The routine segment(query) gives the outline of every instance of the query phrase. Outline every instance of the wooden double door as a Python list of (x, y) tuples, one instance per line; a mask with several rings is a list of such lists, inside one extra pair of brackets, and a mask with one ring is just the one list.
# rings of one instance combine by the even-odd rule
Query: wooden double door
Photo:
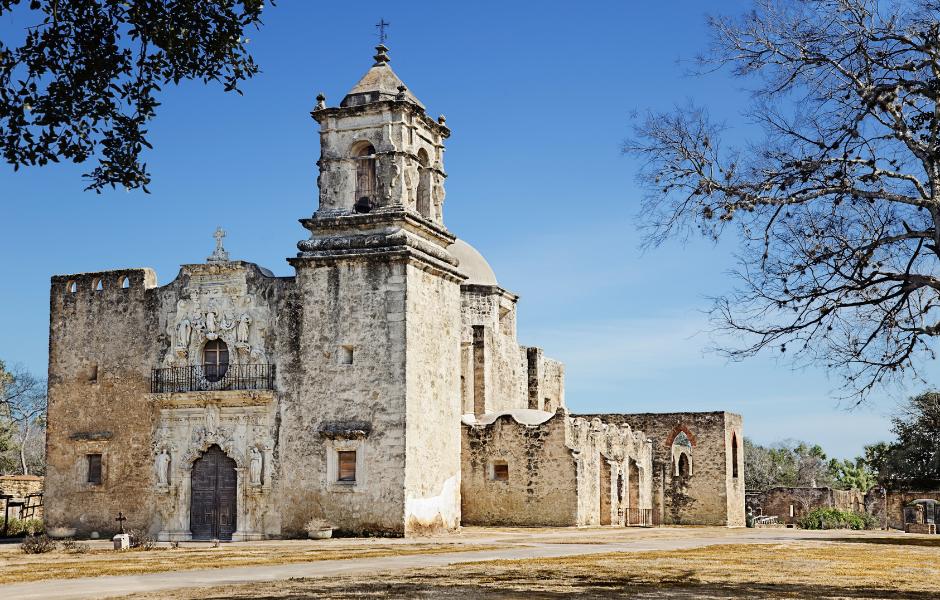
[(192, 472), (190, 524), (193, 540), (231, 540), (237, 525), (236, 513), (237, 509), (237, 478), (235, 461), (227, 456), (217, 445), (213, 445), (198, 459), (193, 464)]

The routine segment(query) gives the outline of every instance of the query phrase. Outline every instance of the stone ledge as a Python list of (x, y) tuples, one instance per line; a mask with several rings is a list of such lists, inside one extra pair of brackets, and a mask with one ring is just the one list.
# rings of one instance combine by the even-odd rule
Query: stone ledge
[(276, 392), (269, 390), (228, 390), (226, 391), (197, 391), (162, 393), (152, 393), (147, 395), (148, 400), (162, 407), (202, 407), (210, 403), (217, 403), (220, 407), (239, 406), (261, 406), (273, 403), (276, 398)]

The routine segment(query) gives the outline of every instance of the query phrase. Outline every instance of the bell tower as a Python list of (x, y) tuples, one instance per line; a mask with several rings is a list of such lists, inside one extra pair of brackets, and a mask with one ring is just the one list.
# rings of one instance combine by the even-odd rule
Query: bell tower
[[(431, 120), (420, 102), (391, 69), (386, 47), (379, 45), (370, 69), (336, 107), (329, 107), (321, 94), (312, 115), (320, 127), (319, 204), (312, 217), (300, 220), (311, 236), (298, 243), (299, 254), (288, 261), (295, 267), (298, 293), (299, 385), (296, 392), (302, 400), (282, 419), (308, 423), (310, 432), (324, 432), (322, 439), (286, 440), (285, 453), (324, 456), (323, 462), (285, 476), (299, 479), (320, 472), (324, 481), (318, 499), (324, 517), (342, 528), (367, 521), (376, 530), (408, 535), (457, 528), (460, 521), (461, 318), (459, 285), (466, 277), (457, 269), (458, 261), (446, 250), (456, 239), (443, 224), (444, 180), (443, 145), (450, 132), (443, 119)], [(337, 473), (354, 472), (355, 483), (337, 479)], [(322, 445), (312, 453), (303, 443)]]
[(320, 95), (312, 116), (320, 125), (321, 156), (318, 165), (320, 169), (318, 216), (405, 211), (438, 227), (443, 227), (444, 180), (446, 176), (443, 167), (444, 140), (451, 134), (442, 115), (436, 122), (427, 116), (424, 105), (417, 99), (392, 70), (386, 46), (378, 45), (373, 65), (343, 99), (338, 107), (327, 107), (324, 95)]

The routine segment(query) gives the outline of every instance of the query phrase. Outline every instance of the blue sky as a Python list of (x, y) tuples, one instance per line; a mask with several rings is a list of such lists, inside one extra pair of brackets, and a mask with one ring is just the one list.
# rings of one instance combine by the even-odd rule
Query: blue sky
[[(705, 298), (729, 290), (732, 243), (674, 243), (641, 253), (635, 219), (641, 194), (634, 182), (635, 164), (619, 152), (635, 111), (667, 108), (691, 99), (734, 124), (748, 99), (742, 83), (718, 74), (705, 78), (688, 77), (682, 61), (704, 50), (708, 44), (703, 3), (684, 0), (655, 2), (428, 3), (326, 3), (284, 0), (266, 10), (265, 27), (251, 36), (251, 47), (264, 72), (245, 85), (242, 97), (191, 82), (165, 93), (151, 130), (152, 194), (119, 191), (97, 195), (82, 191), (82, 166), (62, 165), (16, 172), (0, 164), (3, 233), (0, 238), (0, 358), (46, 372), (49, 277), (53, 274), (142, 266), (155, 267), (162, 285), (174, 279), (179, 264), (202, 261), (212, 250), (212, 231), (220, 224), (229, 232), (226, 245), (233, 257), (256, 262), (283, 276), (293, 273), (286, 261), (305, 232), (296, 221), (316, 210), (317, 127), (308, 114), (321, 90), (333, 106), (370, 66), (378, 18), (391, 22), (388, 43), (393, 67), (434, 117), (443, 112), (453, 133), (447, 147), (446, 226), (484, 252), (504, 286), (520, 295), (519, 341), (540, 347), (567, 364), (567, 398), (571, 410), (621, 412), (725, 409), (744, 414), (746, 434), (764, 444), (792, 437), (819, 443), (833, 456), (854, 456), (867, 443), (889, 438), (887, 418), (902, 395), (874, 397), (867, 407), (848, 412), (839, 407), (832, 392), (837, 384), (821, 370), (794, 371), (768, 357), (732, 364), (706, 351)], [(25, 25), (9, 16), (0, 18), (0, 35), (6, 42)], [(708, 2), (709, 11), (737, 13), (747, 2)]]

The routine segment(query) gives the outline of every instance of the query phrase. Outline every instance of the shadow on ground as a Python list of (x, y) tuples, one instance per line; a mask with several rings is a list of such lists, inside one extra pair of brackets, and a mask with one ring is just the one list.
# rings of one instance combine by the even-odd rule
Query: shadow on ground
[(876, 544), (887, 545), (910, 546), (933, 547), (940, 548), (940, 536), (925, 536), (912, 535), (903, 537), (898, 536), (894, 537), (860, 537), (830, 538), (825, 541), (834, 542), (858, 544)]
[(819, 600), (849, 599), (856, 600), (881, 600), (888, 598), (899, 600), (935, 600), (937, 596), (931, 592), (900, 592), (889, 589), (846, 589), (828, 586), (814, 586), (787, 584), (775, 585), (740, 583), (733, 584), (679, 583), (652, 585), (633, 585), (618, 581), (605, 582), (594, 579), (586, 582), (573, 577), (564, 591), (513, 591), (478, 585), (436, 585), (432, 583), (376, 583), (351, 586), (347, 588), (323, 584), (322, 580), (294, 580), (279, 590), (254, 588), (254, 590), (231, 588), (217, 594), (203, 594), (198, 597), (204, 600), (238, 599), (265, 600), (296, 600), (312, 598), (343, 600), (380, 598), (466, 600), (481, 598), (497, 600), (519, 599), (532, 600), (590, 599), (599, 598), (648, 600), (671, 599), (721, 600), (726, 599), (782, 599), (805, 598)]

